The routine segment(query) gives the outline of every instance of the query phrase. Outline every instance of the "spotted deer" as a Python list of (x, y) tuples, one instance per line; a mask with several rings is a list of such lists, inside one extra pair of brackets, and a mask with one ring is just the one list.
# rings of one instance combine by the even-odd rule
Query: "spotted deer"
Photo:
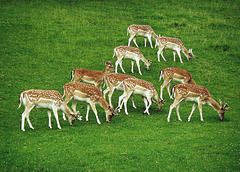
[(98, 71), (81, 68), (75, 69), (72, 72), (72, 77), (71, 81), (79, 82), (82, 81), (93, 84), (102, 91), (102, 83), (104, 79), (104, 78), (110, 71), (114, 72), (114, 69), (111, 62), (103, 62), (106, 67), (104, 71)]
[(114, 115), (119, 115), (116, 113), (117, 109), (115, 110), (109, 106), (109, 105), (102, 95), (101, 91), (94, 86), (93, 85), (77, 82), (70, 82), (64, 85), (64, 96), (66, 96), (65, 101), (66, 105), (72, 98), (73, 102), (72, 105), (72, 109), (76, 112), (77, 101), (82, 101), (88, 103), (87, 107), (86, 120), (87, 122), (88, 120), (90, 105), (96, 117), (97, 123), (100, 124), (101, 124), (100, 120), (99, 120), (96, 108), (96, 104), (100, 104), (101, 107), (105, 110), (106, 116), (106, 120), (107, 122), (111, 122), (111, 120)]
[(157, 47), (158, 45), (159, 49), (157, 53), (158, 57), (158, 61), (160, 62), (160, 53), (162, 57), (165, 62), (166, 60), (163, 55), (163, 50), (165, 49), (169, 49), (173, 50), (174, 60), (175, 62), (175, 57), (176, 51), (180, 59), (180, 62), (183, 63), (182, 60), (181, 55), (180, 51), (181, 52), (186, 56), (188, 61), (192, 60), (191, 59), (191, 57), (195, 58), (194, 54), (192, 53), (192, 49), (187, 50), (184, 46), (181, 40), (177, 38), (165, 37), (162, 37), (164, 36), (158, 38), (155, 47)]
[(52, 110), (56, 119), (57, 125), (60, 130), (61, 128), (59, 121), (57, 111), (60, 110), (67, 114), (67, 115), (69, 119), (70, 125), (73, 125), (76, 118), (77, 118), (81, 121), (81, 116), (79, 116), (79, 112), (72, 112), (70, 108), (65, 104), (59, 92), (54, 90), (37, 90), (33, 89), (31, 90), (27, 90), (21, 93), (20, 95), (19, 102), (19, 107), (20, 109), (22, 102), (25, 107), (25, 111), (22, 114), (22, 118), (21, 131), (25, 131), (24, 125), (25, 119), (26, 117), (30, 128), (34, 130), (34, 128), (31, 123), (29, 117), (30, 113), (33, 108), (43, 108), (48, 109), (49, 124), (49, 128), (52, 128), (51, 123), (51, 110)]
[[(145, 109), (144, 113), (146, 113), (149, 115), (150, 115), (149, 111), (150, 105), (151, 107), (152, 102), (158, 105), (158, 106), (161, 111), (161, 108), (165, 102), (165, 100), (160, 99), (155, 88), (153, 84), (149, 82), (139, 79), (133, 78), (129, 78), (124, 80), (123, 81), (124, 93), (119, 97), (119, 101), (118, 103), (120, 108), (119, 110), (121, 109), (123, 104), (124, 104), (125, 110), (125, 114), (129, 115), (128, 114), (127, 107), (127, 102), (130, 96), (133, 94), (141, 95), (145, 104), (146, 109)], [(152, 100), (155, 99), (156, 101)]]
[(164, 87), (168, 88), (167, 89), (167, 91), (171, 99), (173, 99), (170, 93), (170, 84), (172, 81), (176, 81), (181, 83), (190, 84), (196, 84), (193, 79), (190, 73), (186, 70), (178, 68), (173, 67), (169, 67), (161, 70), (160, 75), (159, 82), (163, 77), (164, 81), (162, 85), (161, 86), (160, 97), (162, 100), (162, 96)]
[(143, 56), (141, 52), (138, 48), (126, 46), (119, 46), (114, 49), (113, 57), (113, 59), (116, 54), (117, 58), (117, 61), (115, 63), (115, 73), (117, 73), (118, 64), (119, 64), (121, 69), (124, 74), (125, 72), (122, 66), (122, 61), (125, 59), (129, 59), (133, 61), (131, 61), (132, 67), (131, 72), (134, 73), (133, 69), (134, 65), (134, 62), (135, 60), (139, 71), (139, 74), (142, 75), (140, 68), (140, 63), (138, 62), (142, 61), (145, 65), (148, 71), (150, 69), (151, 61), (152, 60), (146, 60), (144, 56)]
[(225, 108), (229, 106), (227, 104), (223, 105), (221, 100), (218, 101), (220, 101), (220, 105), (213, 99), (208, 91), (205, 87), (197, 85), (189, 84), (178, 84), (173, 87), (172, 92), (174, 95), (175, 99), (173, 103), (170, 107), (169, 112), (167, 119), (168, 122), (170, 122), (170, 118), (173, 108), (176, 108), (176, 110), (179, 122), (180, 121), (182, 121), (180, 117), (179, 110), (180, 103), (183, 101), (189, 101), (194, 102), (191, 113), (190, 114), (188, 118), (188, 122), (190, 122), (191, 118), (192, 115), (197, 105), (199, 105), (198, 106), (200, 113), (200, 117), (201, 121), (205, 121), (203, 120), (202, 111), (202, 105), (205, 104), (206, 104), (212, 107), (218, 114), (221, 120), (224, 120), (224, 114), (226, 110), (228, 111), (232, 109), (228, 108)]
[[(107, 93), (109, 92), (108, 96), (109, 100), (109, 104), (112, 108), (112, 103), (111, 99), (114, 91), (115, 89), (119, 91), (123, 91), (123, 86), (122, 81), (129, 78), (136, 78), (133, 76), (122, 74), (115, 73), (111, 73), (106, 76), (106, 78), (107, 88), (103, 91), (103, 95), (105, 99)], [(135, 109), (136, 107), (133, 99), (133, 95), (131, 96), (132, 100), (132, 104)]]
[(128, 45), (129, 47), (131, 42), (133, 39), (134, 44), (138, 47), (139, 47), (136, 42), (136, 37), (144, 37), (145, 45), (146, 48), (146, 44), (147, 38), (150, 44), (151, 48), (153, 48), (151, 38), (154, 38), (155, 40), (156, 41), (158, 37), (150, 26), (146, 25), (132, 25), (127, 28), (127, 36), (129, 32), (130, 36), (130, 37), (128, 41)]

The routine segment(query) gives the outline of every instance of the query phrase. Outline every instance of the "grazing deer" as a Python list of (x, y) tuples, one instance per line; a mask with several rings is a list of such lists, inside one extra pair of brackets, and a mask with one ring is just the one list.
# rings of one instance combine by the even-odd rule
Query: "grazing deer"
[(134, 73), (133, 69), (134, 65), (134, 62), (135, 60), (139, 71), (139, 74), (142, 75), (140, 68), (140, 63), (138, 62), (142, 61), (145, 65), (148, 71), (150, 69), (151, 61), (152, 60), (146, 60), (144, 56), (142, 55), (141, 51), (137, 48), (125, 46), (119, 46), (114, 49), (113, 57), (114, 59), (115, 53), (117, 57), (117, 61), (115, 63), (115, 73), (117, 73), (118, 64), (120, 65), (120, 69), (121, 67), (123, 73), (125, 73), (125, 72), (122, 66), (122, 61), (125, 59), (131, 59), (132, 61), (131, 60), (132, 67), (131, 72)]
[(111, 71), (114, 72), (114, 69), (111, 62), (103, 62), (106, 67), (104, 71), (98, 71), (90, 70), (82, 68), (74, 69), (72, 72), (72, 80), (70, 81), (80, 82), (82, 80), (88, 83), (94, 84), (94, 85), (102, 91), (102, 87), (101, 85), (103, 81), (105, 76)]
[(188, 122), (190, 122), (191, 117), (195, 109), (195, 108), (197, 104), (200, 112), (200, 117), (201, 121), (203, 121), (202, 112), (202, 105), (205, 104), (206, 104), (214, 108), (215, 112), (216, 110), (218, 114), (219, 115), (221, 120), (224, 120), (224, 116), (225, 110), (232, 110), (229, 108), (225, 108), (229, 106), (227, 104), (223, 105), (220, 99), (220, 105), (213, 99), (208, 91), (205, 87), (197, 85), (189, 84), (178, 84), (173, 87), (172, 92), (175, 96), (175, 99), (172, 105), (170, 106), (169, 113), (167, 120), (169, 122), (170, 122), (170, 118), (173, 108), (176, 108), (176, 111), (178, 116), (178, 120), (181, 121), (182, 121), (180, 117), (179, 110), (180, 103), (183, 101), (192, 101), (194, 102), (191, 113), (188, 118)]
[(161, 69), (159, 81), (161, 81), (162, 76), (164, 80), (164, 82), (161, 86), (160, 97), (162, 100), (162, 96), (164, 87), (166, 87), (169, 95), (171, 99), (173, 99), (170, 93), (170, 89), (169, 91), (171, 81), (175, 81), (186, 84), (196, 84), (193, 79), (190, 73), (186, 70), (178, 68), (170, 67), (169, 67), (162, 70)]
[[(132, 78), (130, 78), (128, 79), (123, 80), (124, 94), (119, 97), (119, 101), (118, 103), (121, 110), (123, 103), (124, 103), (125, 108), (125, 112), (128, 116), (127, 107), (127, 102), (131, 94), (136, 94), (141, 95), (145, 104), (146, 110), (143, 112), (149, 115), (150, 115), (149, 111), (150, 105), (151, 107), (152, 102), (158, 105), (158, 106), (161, 111), (161, 108), (165, 102), (165, 100), (160, 99), (155, 88), (153, 84), (149, 82), (143, 80)], [(156, 101), (156, 102), (152, 99), (154, 98)], [(122, 104), (121, 102), (122, 100)]]
[(191, 59), (191, 57), (195, 58), (194, 54), (192, 53), (192, 49), (189, 49), (189, 51), (185, 48), (181, 40), (177, 38), (165, 37), (159, 37), (157, 40), (155, 47), (158, 46), (159, 48), (158, 53), (157, 51), (158, 59), (159, 63), (160, 61), (160, 53), (162, 57), (165, 62), (166, 60), (163, 55), (163, 50), (165, 49), (169, 49), (173, 50), (174, 60), (175, 62), (175, 57), (176, 51), (180, 59), (180, 62), (183, 63), (181, 57), (181, 51), (187, 58), (189, 62)]
[(73, 99), (72, 108), (75, 112), (76, 110), (77, 101), (83, 101), (88, 103), (87, 107), (86, 120), (87, 122), (88, 120), (88, 118), (90, 106), (95, 114), (97, 121), (98, 124), (101, 124), (100, 120), (99, 120), (95, 104), (100, 104), (103, 108), (105, 110), (106, 116), (106, 120), (107, 122), (111, 122), (112, 117), (118, 113), (116, 113), (117, 107), (114, 111), (109, 105), (102, 95), (101, 91), (94, 86), (89, 84), (82, 83), (76, 82), (70, 82), (64, 85), (64, 96), (66, 95), (65, 103), (67, 103), (72, 99)]
[[(115, 73), (111, 73), (106, 76), (107, 88), (103, 91), (103, 95), (105, 99), (107, 93), (109, 92), (108, 96), (109, 98), (109, 104), (112, 108), (112, 104), (111, 100), (113, 93), (115, 89), (121, 91), (123, 91), (123, 86), (122, 81), (129, 78), (136, 78), (133, 76), (122, 74)], [(132, 103), (134, 108), (136, 108), (135, 104), (133, 100), (133, 95), (131, 96), (132, 100)]]
[(140, 37), (144, 37), (145, 43), (145, 48), (146, 46), (146, 42), (147, 38), (150, 44), (151, 48), (153, 48), (151, 38), (154, 38), (156, 42), (158, 37), (155, 33), (151, 27), (147, 25), (132, 25), (127, 28), (127, 36), (129, 32), (130, 33), (130, 37), (128, 41), (128, 45), (129, 47), (132, 40), (133, 39), (134, 44), (138, 47), (139, 47), (136, 42), (136, 38), (137, 36)]
[(27, 121), (31, 129), (35, 129), (34, 128), (31, 123), (29, 117), (30, 113), (33, 108), (43, 108), (50, 109), (48, 110), (49, 124), (49, 128), (52, 128), (51, 123), (51, 112), (50, 110), (52, 110), (56, 119), (58, 128), (61, 129), (60, 124), (58, 119), (58, 115), (57, 111), (60, 110), (67, 114), (69, 119), (70, 125), (73, 125), (76, 118), (80, 119), (81, 121), (81, 116), (78, 116), (79, 112), (77, 112), (73, 113), (69, 107), (65, 104), (59, 92), (54, 90), (37, 90), (31, 89), (33, 90), (27, 90), (21, 93), (19, 100), (19, 107), (20, 109), (22, 102), (25, 107), (25, 111), (22, 114), (22, 119), (21, 130), (25, 132), (24, 126), (25, 118), (27, 118)]

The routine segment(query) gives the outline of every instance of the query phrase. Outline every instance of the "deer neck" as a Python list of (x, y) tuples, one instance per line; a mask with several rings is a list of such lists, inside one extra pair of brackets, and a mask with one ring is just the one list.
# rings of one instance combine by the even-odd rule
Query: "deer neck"
[(102, 106), (105, 111), (109, 110), (108, 109), (109, 104), (108, 104), (106, 100), (102, 97), (103, 98), (99, 98), (98, 101), (98, 103)]
[(156, 41), (158, 38), (158, 37), (153, 30), (152, 35), (152, 36)]
[(216, 110), (219, 114), (221, 110), (221, 107), (211, 96), (208, 100), (208, 102), (210, 105), (211, 106), (215, 109), (215, 112)]
[(196, 85), (196, 84), (192, 77), (191, 78), (189, 82), (189, 84), (193, 84)]
[(186, 57), (189, 57), (189, 53), (187, 49), (183, 46), (182, 45), (181, 49), (183, 53)]
[(73, 113), (69, 107), (68, 108), (67, 104), (63, 102), (62, 104), (61, 102), (61, 107), (60, 105), (61, 110), (69, 116), (71, 115), (69, 114), (73, 114)]

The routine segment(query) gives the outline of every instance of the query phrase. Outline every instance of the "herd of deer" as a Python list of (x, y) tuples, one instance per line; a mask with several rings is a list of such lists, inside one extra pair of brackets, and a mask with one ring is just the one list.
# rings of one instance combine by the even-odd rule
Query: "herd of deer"
[[(117, 110), (120, 111), (124, 103), (125, 113), (128, 114), (127, 107), (127, 102), (130, 96), (131, 96), (133, 108), (136, 108), (133, 98), (134, 93), (135, 94), (141, 95), (146, 108), (144, 112), (150, 115), (149, 109), (152, 103), (156, 103), (160, 110), (165, 102), (163, 99), (163, 90), (166, 86), (170, 99), (174, 95), (175, 99), (169, 110), (167, 121), (170, 122), (170, 118), (173, 108), (175, 108), (178, 116), (178, 120), (181, 120), (179, 112), (179, 106), (182, 101), (190, 101), (194, 102), (188, 121), (189, 122), (197, 104), (199, 109), (201, 121), (203, 121), (202, 112), (202, 105), (207, 104), (213, 107), (219, 115), (221, 120), (224, 120), (224, 114), (225, 110), (230, 110), (227, 104), (223, 105), (220, 99), (220, 105), (213, 99), (206, 88), (202, 86), (196, 85), (190, 73), (186, 70), (170, 67), (161, 70), (159, 80), (164, 79), (159, 96), (153, 84), (129, 75), (121, 74), (117, 73), (118, 64), (124, 74), (125, 72), (122, 66), (122, 61), (125, 59), (132, 59), (132, 67), (131, 72), (133, 73), (134, 60), (136, 62), (140, 75), (142, 75), (139, 62), (142, 61), (146, 66), (147, 70), (150, 70), (151, 61), (145, 59), (141, 52), (138, 48), (130, 47), (130, 44), (132, 40), (137, 47), (136, 39), (137, 35), (145, 38), (145, 46), (147, 38), (152, 48), (153, 48), (151, 38), (155, 39), (156, 43), (154, 47), (159, 46), (158, 54), (158, 61), (160, 61), (160, 54), (164, 61), (166, 61), (163, 55), (163, 49), (169, 49), (173, 50), (174, 60), (176, 51), (182, 64), (182, 61), (180, 52), (182, 52), (190, 62), (191, 57), (195, 58), (191, 48), (189, 51), (185, 48), (180, 39), (174, 38), (157, 36), (150, 26), (144, 25), (130, 25), (126, 32), (131, 34), (128, 42), (128, 46), (120, 46), (115, 48), (113, 56), (117, 55), (117, 61), (115, 62), (115, 73), (109, 73), (114, 71), (113, 66), (111, 62), (103, 62), (106, 67), (104, 71), (97, 71), (80, 68), (72, 71), (72, 80), (63, 86), (63, 96), (58, 91), (52, 90), (27, 90), (21, 93), (19, 100), (19, 109), (22, 103), (25, 105), (25, 110), (22, 115), (22, 119), (21, 130), (25, 131), (24, 126), (24, 122), (26, 117), (30, 128), (34, 129), (29, 119), (30, 111), (34, 108), (44, 108), (48, 109), (49, 127), (52, 128), (51, 123), (51, 110), (52, 110), (56, 119), (58, 128), (61, 129), (57, 111), (60, 110), (63, 112), (63, 119), (66, 120), (65, 113), (67, 116), (71, 125), (74, 124), (75, 119), (82, 120), (82, 117), (76, 109), (77, 101), (82, 101), (87, 102), (87, 106), (86, 121), (88, 121), (89, 109), (91, 107), (96, 117), (97, 123), (101, 125), (96, 108), (96, 104), (99, 104), (105, 110), (106, 116), (106, 121), (110, 122), (113, 116), (117, 115)], [(114, 90), (119, 90), (124, 92), (119, 98), (118, 107), (114, 110), (111, 100)], [(171, 81), (176, 81), (181, 83), (173, 87), (171, 94), (169, 89)], [(103, 82), (107, 84), (107, 88), (102, 92), (102, 84)], [(72, 100), (72, 111), (67, 105), (70, 100)], [(109, 104), (105, 99), (108, 92)], [(62, 99), (66, 96), (65, 101)], [(85, 83), (79, 81), (81, 81), (87, 82)]]

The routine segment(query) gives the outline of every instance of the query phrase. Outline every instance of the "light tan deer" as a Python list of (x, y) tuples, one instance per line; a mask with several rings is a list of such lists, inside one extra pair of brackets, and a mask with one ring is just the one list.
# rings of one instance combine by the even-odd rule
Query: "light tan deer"
[(129, 32), (130, 33), (130, 37), (128, 41), (128, 45), (129, 47), (131, 42), (133, 39), (134, 44), (138, 47), (139, 47), (136, 42), (136, 37), (144, 37), (145, 45), (146, 48), (146, 44), (147, 38), (150, 44), (151, 48), (153, 48), (151, 38), (154, 38), (155, 40), (156, 41), (158, 37), (150, 26), (146, 25), (132, 25), (127, 28), (127, 36)]
[(134, 73), (133, 69), (134, 65), (134, 62), (135, 60), (139, 71), (139, 74), (142, 75), (140, 68), (140, 63), (138, 62), (142, 61), (145, 65), (148, 71), (150, 69), (151, 61), (152, 60), (146, 60), (144, 56), (143, 56), (141, 52), (138, 48), (126, 46), (119, 46), (114, 49), (113, 57), (114, 57), (116, 53), (117, 59), (117, 61), (115, 63), (115, 73), (117, 73), (118, 64), (119, 64), (121, 69), (124, 74), (125, 72), (122, 66), (122, 61), (125, 59), (129, 59), (133, 61), (131, 61), (132, 67), (131, 72)]
[(164, 87), (166, 87), (169, 95), (171, 99), (173, 99), (171, 95), (170, 94), (170, 85), (171, 81), (175, 81), (186, 84), (196, 84), (193, 79), (190, 73), (186, 70), (178, 68), (172, 67), (167, 67), (169, 68), (164, 68), (162, 71), (161, 69), (159, 81), (161, 81), (162, 76), (164, 80), (164, 81), (162, 85), (161, 86), (160, 97), (162, 100), (162, 96)]
[(106, 120), (107, 122), (111, 122), (112, 117), (115, 115), (117, 115), (116, 111), (117, 111), (117, 107), (115, 110), (109, 106), (109, 105), (102, 95), (101, 91), (94, 86), (89, 84), (82, 83), (76, 82), (70, 82), (64, 85), (64, 96), (66, 95), (65, 103), (67, 103), (72, 99), (73, 99), (72, 108), (75, 112), (76, 110), (77, 101), (81, 101), (86, 102), (88, 103), (87, 107), (86, 120), (87, 122), (88, 120), (90, 105), (96, 117), (97, 123), (100, 124), (101, 124), (100, 120), (99, 120), (96, 108), (96, 104), (100, 104), (101, 108), (102, 106), (105, 111), (106, 115)]
[(191, 113), (188, 118), (188, 122), (190, 122), (191, 117), (195, 109), (195, 108), (197, 104), (200, 112), (200, 117), (201, 121), (205, 121), (203, 120), (202, 111), (202, 105), (205, 104), (206, 104), (214, 108), (215, 112), (216, 110), (221, 120), (224, 120), (224, 114), (226, 110), (228, 111), (232, 109), (228, 108), (225, 108), (229, 106), (227, 104), (223, 105), (220, 99), (220, 105), (213, 99), (208, 91), (205, 87), (197, 85), (189, 84), (178, 84), (173, 87), (172, 92), (175, 96), (175, 99), (169, 110), (169, 114), (167, 118), (167, 121), (170, 122), (170, 118), (173, 108), (176, 108), (176, 110), (179, 122), (180, 121), (182, 121), (180, 117), (179, 110), (180, 103), (183, 101), (190, 101), (194, 102)]
[(25, 107), (25, 111), (22, 114), (22, 119), (21, 130), (25, 132), (24, 125), (25, 119), (26, 117), (30, 128), (34, 130), (34, 128), (31, 123), (29, 117), (30, 113), (33, 108), (43, 108), (48, 109), (49, 124), (49, 128), (52, 128), (51, 123), (51, 110), (52, 110), (56, 119), (58, 128), (61, 129), (61, 127), (58, 119), (58, 115), (57, 111), (60, 110), (67, 114), (69, 119), (70, 125), (73, 125), (76, 118), (80, 119), (81, 121), (81, 116), (78, 116), (79, 112), (72, 112), (70, 108), (65, 104), (59, 92), (54, 90), (37, 90), (31, 89), (33, 90), (27, 90), (21, 93), (19, 100), (19, 107), (20, 109), (22, 102)]
[(176, 51), (180, 59), (180, 62), (183, 63), (182, 60), (181, 55), (180, 51), (181, 52), (186, 56), (188, 61), (192, 60), (191, 59), (191, 57), (195, 58), (194, 54), (192, 53), (192, 49), (187, 50), (184, 46), (181, 40), (177, 38), (165, 37), (160, 37), (159, 35), (159, 39), (158, 37), (155, 47), (158, 46), (159, 48), (158, 53), (157, 51), (158, 59), (159, 63), (160, 61), (160, 53), (162, 57), (165, 62), (166, 60), (163, 55), (163, 50), (165, 49), (169, 49), (173, 50), (174, 60), (175, 62), (175, 57)]
[[(111, 99), (114, 91), (115, 89), (119, 91), (123, 91), (123, 86), (122, 81), (129, 78), (136, 78), (133, 76), (122, 74), (115, 73), (111, 73), (106, 76), (106, 78), (107, 88), (103, 91), (103, 95), (105, 99), (107, 93), (109, 92), (108, 96), (109, 100), (109, 104), (112, 108), (112, 103)], [(136, 108), (135, 104), (133, 100), (133, 95), (131, 96), (132, 100), (132, 104), (134, 108)]]
[[(127, 102), (132, 93), (133, 94), (141, 95), (145, 104), (146, 110), (143, 112), (149, 115), (150, 115), (149, 111), (150, 105), (151, 107), (152, 102), (158, 105), (158, 106), (161, 111), (161, 108), (165, 102), (165, 100), (160, 99), (155, 88), (153, 84), (149, 82), (143, 80), (132, 78), (130, 78), (128, 79), (123, 80), (124, 94), (119, 97), (119, 101), (118, 103), (120, 108), (119, 111), (122, 107), (122, 106), (124, 102), (125, 110), (125, 114), (129, 115), (128, 114), (127, 107)], [(155, 102), (153, 99), (153, 98), (156, 100)]]
[(104, 78), (110, 71), (114, 72), (114, 69), (111, 62), (103, 62), (106, 67), (104, 71), (98, 71), (81, 68), (75, 69), (72, 72), (72, 79), (71, 81), (79, 82), (82, 81), (93, 84), (102, 91), (102, 83), (104, 79)]

